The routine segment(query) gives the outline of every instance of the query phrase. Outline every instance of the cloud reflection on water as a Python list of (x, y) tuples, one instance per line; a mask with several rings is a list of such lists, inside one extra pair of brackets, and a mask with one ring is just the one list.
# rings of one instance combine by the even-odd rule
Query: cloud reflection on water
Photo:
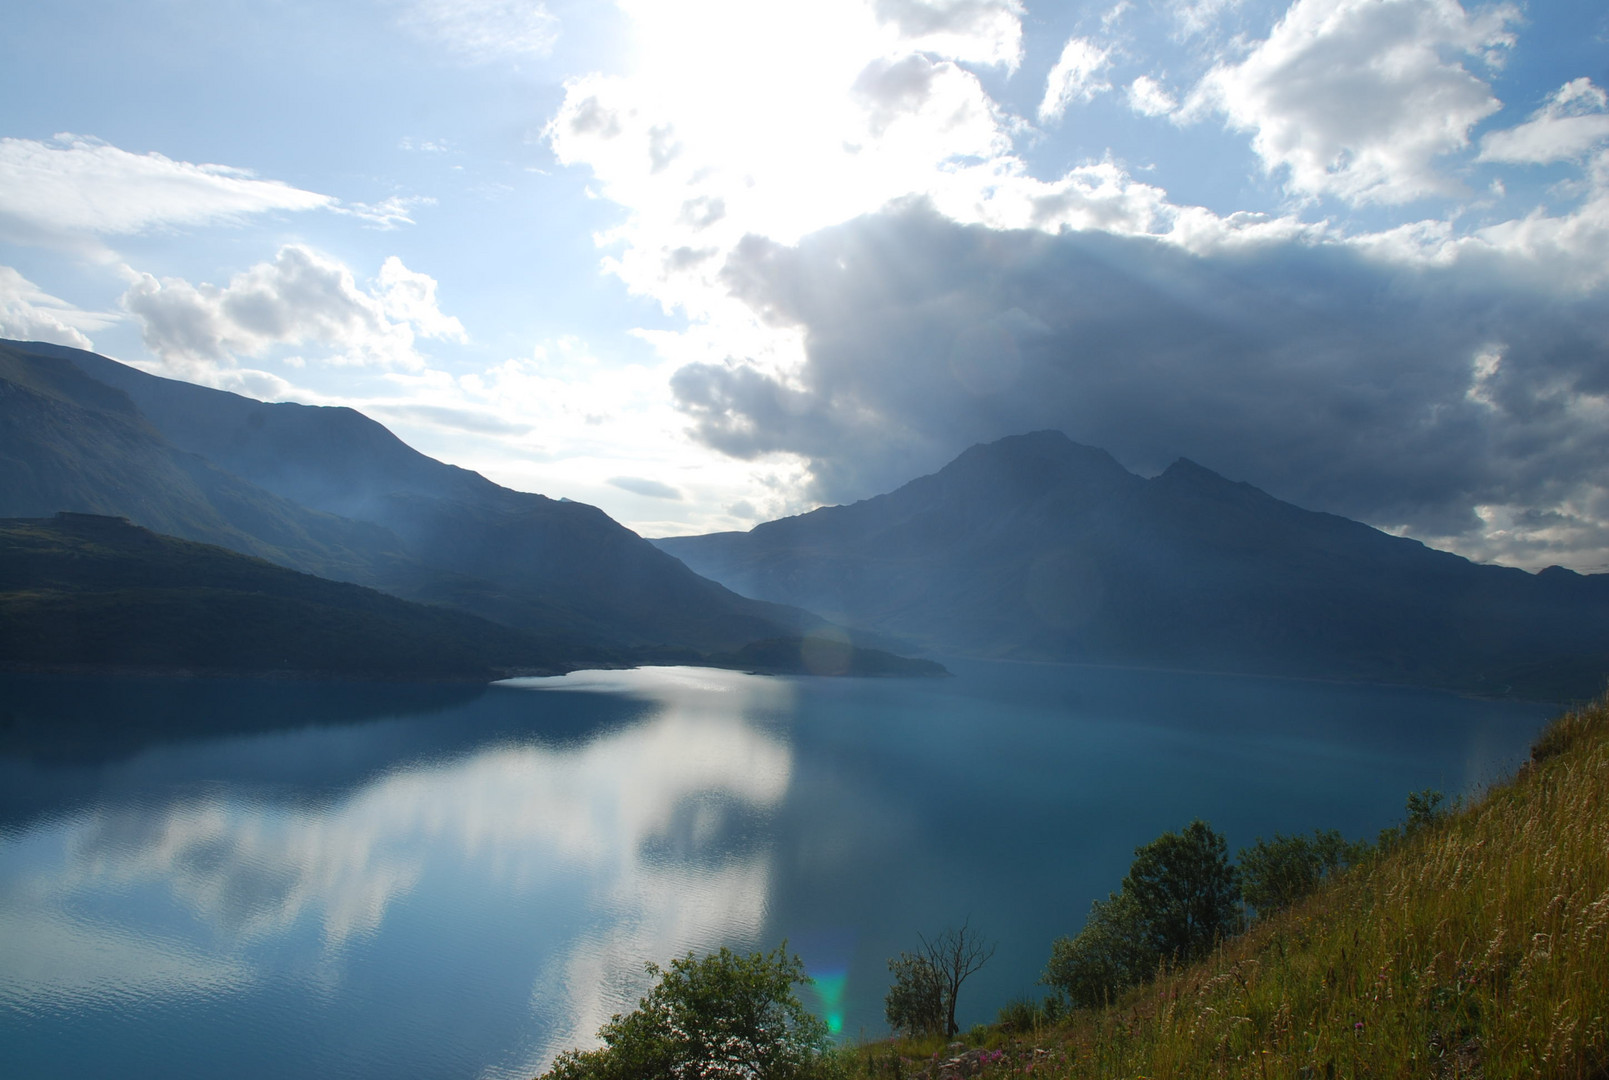
[[(405, 764), (318, 806), (247, 798), (228, 791), (175, 796), (158, 805), (96, 809), (38, 824), (0, 844), (0, 921), (9, 944), (0, 960), (0, 993), (23, 1006), (59, 999), (98, 1008), (130, 995), (152, 1005), (197, 988), (225, 996), (256, 982), (315, 974), (338, 983), (347, 948), (388, 933), (387, 918), (401, 902), (469, 888), (530, 898), (573, 897), (585, 915), (564, 921), (543, 945), (510, 940), (508, 948), (530, 948), (532, 1036), (503, 1066), (526, 1076), (566, 1046), (590, 1043), (597, 1027), (647, 988), (643, 960), (664, 961), (688, 949), (758, 940), (771, 881), (770, 853), (754, 828), (781, 805), (793, 773), (789, 744), (749, 722), (787, 704), (787, 684), (733, 673), (672, 670), (583, 674), (515, 683), (520, 688), (628, 693), (652, 703), (647, 720), (569, 745), (507, 740), (446, 759)], [(48, 962), (63, 940), (80, 942), (66, 965)], [(133, 905), (118, 900), (131, 895), (157, 898)]]

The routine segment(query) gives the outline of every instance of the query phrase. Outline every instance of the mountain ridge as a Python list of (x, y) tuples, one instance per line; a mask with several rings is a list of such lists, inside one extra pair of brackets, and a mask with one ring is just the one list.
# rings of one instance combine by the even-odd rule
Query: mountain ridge
[(696, 570), (753, 596), (804, 606), (838, 622), (905, 638), (937, 654), (1134, 665), (1422, 684), (1476, 692), (1588, 697), (1601, 690), (1609, 669), (1609, 576), (1487, 567), (1336, 515), (1305, 510), (1183, 458), (1149, 480), (1129, 472), (1102, 450), (1079, 445), (1060, 432), (1040, 431), (970, 448), (940, 470), (879, 496), (734, 532), (655, 540)]

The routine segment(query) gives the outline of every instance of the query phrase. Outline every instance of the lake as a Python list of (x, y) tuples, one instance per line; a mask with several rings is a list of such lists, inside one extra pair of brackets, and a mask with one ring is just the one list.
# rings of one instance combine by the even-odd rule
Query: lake
[(1032, 994), (1054, 937), (1078, 931), (1092, 901), (1117, 888), (1136, 846), (1199, 816), (1227, 835), (1232, 851), (1261, 835), (1336, 827), (1355, 839), (1400, 820), (1406, 793), (1427, 787), (1467, 794), (1513, 770), (1553, 708), (1393, 688), (1045, 665), (952, 662), (955, 678), (928, 681), (771, 678), (684, 667), (583, 673), (480, 687), (327, 684), (267, 681), (21, 677), (0, 678), (0, 1049), (9, 1077), (531, 1077), (559, 1050), (583, 1043), (649, 986), (642, 964), (728, 944), (751, 951), (787, 940), (818, 980), (807, 999), (845, 1038), (882, 1036), (888, 958), (963, 920), (999, 944), (993, 960), (962, 990), (962, 1024), (987, 1020), (1011, 997)]

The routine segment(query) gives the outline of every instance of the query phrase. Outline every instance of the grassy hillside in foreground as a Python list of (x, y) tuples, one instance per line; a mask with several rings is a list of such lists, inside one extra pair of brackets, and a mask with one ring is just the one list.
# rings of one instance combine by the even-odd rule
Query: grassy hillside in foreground
[(1061, 1078), (1452, 1078), (1609, 1078), (1609, 704), (1609, 697), (1559, 719), (1542, 735), (1520, 774), (1473, 805), (1417, 832), (1336, 879), (1308, 900), (1255, 926), (1201, 964), (1156, 980), (1105, 1009), (1076, 1012), (1060, 1024), (1022, 1032), (1003, 1025), (974, 1029), (966, 1041), (983, 1053), (959, 1053), (936, 1041), (883, 1043), (857, 1048), (845, 1060), (850, 1075), (882, 1078), (959, 1076)]

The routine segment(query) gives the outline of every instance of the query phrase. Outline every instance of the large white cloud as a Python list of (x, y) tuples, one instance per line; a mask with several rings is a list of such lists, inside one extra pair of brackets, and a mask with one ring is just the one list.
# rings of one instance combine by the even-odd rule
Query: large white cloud
[(1002, 65), (1014, 71), (1022, 59), (1022, 5), (1016, 0), (874, 0), (874, 11), (881, 20), (896, 27), (910, 47), (968, 62)]
[(276, 346), (309, 347), (325, 362), (417, 370), (424, 365), (414, 346), (419, 337), (462, 341), (467, 335), (458, 320), (439, 311), (434, 278), (407, 269), (396, 256), (388, 258), (371, 286), (360, 287), (348, 266), (305, 246), (293, 244), (281, 248), (273, 261), (260, 263), (238, 273), (224, 287), (138, 273), (121, 301), (126, 310), (140, 320), (145, 345), (166, 363), (194, 376), (243, 356), (260, 357)]
[(331, 197), (255, 176), (247, 171), (227, 166), (176, 161), (157, 153), (135, 154), (90, 138), (62, 134), (49, 142), (15, 138), (0, 139), (0, 238), (27, 243), (59, 243), (90, 235), (126, 235), (166, 226), (189, 226), (233, 222), (264, 212), (311, 210), (335, 205)]
[[(1214, 23), (1249, 19), (1236, 3), (1180, 3), (1163, 12), (1191, 59), (1166, 61), (1192, 89), (1182, 105), (1113, 6), (1095, 38), (1069, 38), (1037, 108), (1047, 128), (1075, 102), (1122, 84), (1131, 109), (1185, 123), (1221, 113), (1295, 198), (1237, 211), (1179, 204), (1146, 168), (1110, 153), (1049, 176), (1032, 168), (1049, 136), (1004, 110), (962, 58), (1009, 58), (988, 33), (944, 53), (915, 20), (873, 0), (769, 5), (763, 18), (728, 0), (705, 0), (677, 13), (632, 0), (623, 5), (641, 35), (635, 68), (573, 80), (547, 133), (561, 162), (590, 169), (597, 193), (622, 207), (621, 225), (602, 236), (607, 265), (637, 291), (689, 316), (688, 327), (644, 334), (673, 365), (676, 400), (706, 447), (807, 480), (782, 503), (862, 498), (941, 464), (972, 441), (1057, 426), (1146, 467), (1181, 452), (1294, 500), (1454, 544), (1473, 555), (1592, 566), (1609, 560), (1609, 514), (1584, 464), (1603, 449), (1595, 430), (1602, 338), (1592, 319), (1609, 271), (1609, 155), (1592, 153), (1598, 103), (1591, 83), (1572, 82), (1507, 143), (1494, 134), (1486, 145), (1516, 161), (1521, 138), (1586, 161), (1586, 180), (1551, 192), (1557, 208), (1512, 217), (1456, 199), (1441, 218), (1408, 221), (1394, 206), (1462, 193), (1472, 134), (1501, 107), (1491, 87), (1520, 20), (1512, 5), (1466, 8), (1454, 0), (1296, 0), (1271, 29), (1245, 39)], [(1477, 357), (1501, 355), (1491, 400), (1468, 397)], [(1551, 323), (1541, 315), (1555, 302), (1571, 317)], [(1316, 198), (1339, 199), (1316, 221)]]
[(943, 187), (959, 202), (983, 200), (989, 187), (1011, 180), (997, 164), (1009, 147), (1008, 122), (962, 60), (1013, 65), (1020, 50), (1020, 13), (1014, 2), (889, 0), (874, 4), (853, 0), (757, 5), (729, 0), (702, 0), (675, 6), (632, 0), (622, 4), (639, 41), (632, 71), (573, 79), (548, 133), (560, 161), (590, 168), (602, 193), (628, 210), (625, 222), (607, 238), (626, 247), (610, 265), (635, 289), (698, 313), (719, 302), (714, 280), (723, 257), (744, 236), (752, 233), (790, 240), (908, 194)]
[(1220, 110), (1234, 127), (1253, 132), (1252, 146), (1270, 172), (1282, 170), (1289, 190), (1305, 195), (1329, 195), (1354, 203), (1400, 204), (1427, 196), (1459, 193), (1459, 184), (1439, 167), (1438, 159), (1468, 146), (1470, 129), (1501, 107), (1486, 81), (1465, 64), (1494, 66), (1512, 41), (1519, 10), (1506, 4), (1468, 12), (1455, 0), (1297, 0), (1266, 38), (1242, 58), (1217, 64), (1198, 86), (1192, 108)]

